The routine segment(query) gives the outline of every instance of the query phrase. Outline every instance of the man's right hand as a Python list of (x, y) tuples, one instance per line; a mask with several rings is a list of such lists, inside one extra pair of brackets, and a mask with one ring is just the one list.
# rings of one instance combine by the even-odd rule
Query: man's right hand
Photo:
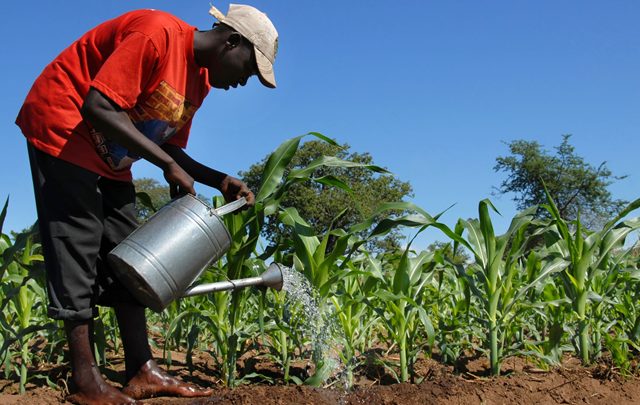
[(194, 180), (192, 177), (175, 162), (173, 162), (166, 167), (163, 174), (170, 187), (170, 197), (173, 198), (183, 194), (190, 194), (195, 195)]

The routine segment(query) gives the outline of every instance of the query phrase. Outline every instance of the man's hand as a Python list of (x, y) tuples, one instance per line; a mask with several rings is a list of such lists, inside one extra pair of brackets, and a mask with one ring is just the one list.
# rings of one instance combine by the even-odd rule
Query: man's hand
[(194, 194), (193, 185), (194, 180), (199, 183), (204, 184), (217, 189), (221, 191), (227, 203), (235, 201), (243, 197), (247, 200), (246, 208), (255, 205), (255, 196), (243, 181), (238, 179), (204, 165), (194, 160), (180, 148), (174, 145), (164, 144), (162, 148), (174, 161), (181, 172), (187, 171), (182, 175), (179, 173), (172, 174), (169, 178), (169, 170), (165, 169), (165, 177), (173, 187), (174, 184), (178, 186), (182, 192), (188, 192)]
[(227, 175), (223, 180), (220, 185), (220, 189), (227, 203), (232, 202), (241, 198), (245, 197), (247, 203), (245, 207), (252, 207), (255, 203), (255, 197), (252, 191), (248, 188), (246, 184), (240, 180), (231, 176)]
[(168, 165), (164, 171), (164, 176), (170, 187), (170, 197), (173, 198), (181, 194), (190, 194), (195, 195), (194, 183), (194, 179), (175, 162)]

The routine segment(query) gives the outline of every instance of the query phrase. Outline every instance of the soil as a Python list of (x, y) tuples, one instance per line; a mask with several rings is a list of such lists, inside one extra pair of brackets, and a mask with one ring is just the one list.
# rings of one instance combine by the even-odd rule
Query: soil
[[(173, 353), (169, 371), (185, 380), (204, 386), (218, 387), (213, 397), (192, 400), (173, 398), (156, 398), (145, 400), (143, 404), (261, 404), (342, 404), (346, 405), (403, 404), (440, 404), (444, 405), (465, 404), (640, 404), (640, 378), (633, 376), (622, 377), (617, 370), (605, 361), (588, 368), (582, 367), (576, 359), (567, 357), (562, 366), (549, 370), (542, 370), (524, 358), (511, 358), (503, 361), (501, 377), (488, 377), (488, 364), (484, 358), (469, 358), (454, 367), (444, 365), (432, 359), (421, 359), (414, 365), (418, 380), (413, 383), (398, 384), (384, 367), (375, 366), (373, 362), (357, 370), (353, 388), (346, 390), (334, 387), (316, 388), (284, 384), (278, 367), (254, 353), (239, 361), (238, 366), (244, 375), (261, 375), (235, 389), (224, 388), (211, 359), (204, 354), (195, 358), (191, 374), (180, 353)], [(18, 394), (18, 382), (11, 380), (0, 380), (0, 404), (63, 404), (69, 375), (67, 366), (44, 365), (30, 371), (30, 381), (24, 394)], [(122, 381), (122, 359), (115, 358), (102, 372), (113, 385), (120, 386)], [(291, 374), (303, 377), (308, 371), (304, 364), (292, 365)]]

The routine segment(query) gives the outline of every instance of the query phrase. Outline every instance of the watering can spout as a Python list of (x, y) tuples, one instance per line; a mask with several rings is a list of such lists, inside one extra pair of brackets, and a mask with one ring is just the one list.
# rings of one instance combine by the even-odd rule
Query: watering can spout
[(278, 291), (282, 290), (283, 284), (283, 274), (280, 265), (276, 263), (272, 263), (269, 267), (261, 276), (263, 286), (272, 288)]
[(230, 290), (234, 290), (245, 287), (254, 286), (260, 286), (269, 287), (277, 290), (281, 290), (283, 285), (283, 274), (280, 265), (276, 263), (272, 263), (267, 270), (260, 276), (234, 280), (223, 281), (207, 284), (198, 285), (190, 288), (181, 295), (184, 297), (199, 295), (215, 292)]

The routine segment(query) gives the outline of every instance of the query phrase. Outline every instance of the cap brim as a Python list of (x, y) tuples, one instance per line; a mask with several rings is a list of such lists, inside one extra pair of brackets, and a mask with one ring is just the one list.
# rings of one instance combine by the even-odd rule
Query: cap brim
[(272, 88), (276, 88), (276, 82), (273, 69), (273, 64), (254, 46), (256, 61), (259, 72), (259, 79), (262, 84), (267, 87)]

